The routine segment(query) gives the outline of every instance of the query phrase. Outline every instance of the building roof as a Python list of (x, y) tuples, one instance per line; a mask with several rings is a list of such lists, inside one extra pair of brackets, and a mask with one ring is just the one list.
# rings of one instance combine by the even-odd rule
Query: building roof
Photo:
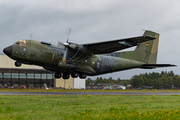
[(0, 68), (0, 73), (17, 73), (15, 72), (24, 73), (42, 73), (40, 74), (45, 73), (53, 73), (53, 72), (43, 69), (26, 69), (12, 68)]

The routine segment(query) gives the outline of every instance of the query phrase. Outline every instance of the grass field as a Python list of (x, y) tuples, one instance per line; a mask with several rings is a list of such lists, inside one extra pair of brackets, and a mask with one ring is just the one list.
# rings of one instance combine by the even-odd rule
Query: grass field
[(83, 90), (75, 89), (74, 90), (68, 89), (67, 90), (61, 89), (47, 89), (49, 90), (43, 89), (12, 89), (6, 88), (4, 89), (0, 89), (0, 92), (180, 92), (180, 90), (172, 89), (159, 90), (155, 89), (151, 90), (150, 89), (134, 90), (129, 89), (128, 91), (128, 89), (124, 90), (87, 90), (89, 89), (85, 90), (87, 89)]
[(116, 119), (126, 119), (131, 120), (138, 119), (162, 119), (166, 120), (171, 119), (179, 119), (180, 113), (180, 96), (176, 95), (168, 96), (154, 96), (156, 95), (148, 96), (118, 96), (120, 95), (114, 96), (109, 95), (101, 96), (95, 96), (89, 95), (85, 96), (0, 96), (0, 119), (4, 120), (4, 119), (8, 120), (13, 119), (21, 120), (26, 119), (35, 120), (39, 119), (46, 120), (52, 119), (53, 120), (64, 120), (83, 119), (98, 120), (103, 119), (107, 120)]

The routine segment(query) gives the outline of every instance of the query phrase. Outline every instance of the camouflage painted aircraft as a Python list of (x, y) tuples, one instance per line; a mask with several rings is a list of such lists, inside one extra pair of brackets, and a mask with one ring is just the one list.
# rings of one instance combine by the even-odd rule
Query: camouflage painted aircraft
[[(68, 79), (70, 74), (74, 78), (79, 77), (83, 79), (87, 76), (92, 76), (104, 74), (109, 73), (135, 68), (150, 69), (160, 67), (176, 66), (169, 64), (156, 64), (158, 47), (159, 38), (159, 34), (151, 31), (146, 30), (142, 36), (135, 37), (123, 39), (113, 40), (103, 42), (87, 44), (78, 44), (70, 42), (61, 43), (57, 46), (50, 44), (52, 43), (41, 42), (30, 40), (25, 40), (23, 39), (18, 41), (12, 45), (8, 47), (4, 48), (3, 52), (11, 58), (15, 60), (15, 66), (19, 67), (23, 64), (36, 65), (41, 66), (45, 69), (55, 72), (54, 77), (57, 78), (61, 78), (61, 74), (63, 79)], [(116, 52), (133, 46), (137, 46), (134, 51), (122, 52)]]

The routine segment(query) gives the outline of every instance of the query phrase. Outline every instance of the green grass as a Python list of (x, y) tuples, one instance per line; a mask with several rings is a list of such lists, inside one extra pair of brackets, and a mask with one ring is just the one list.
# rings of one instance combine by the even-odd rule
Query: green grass
[(47, 89), (49, 90), (43, 89), (12, 89), (7, 88), (3, 89), (0, 89), (0, 92), (180, 92), (180, 90), (172, 89), (159, 90), (155, 89), (151, 90), (150, 89), (136, 90), (127, 89), (125, 90), (90, 90), (86, 89), (88, 90), (84, 90), (74, 89), (75, 90), (67, 89), (68, 90), (60, 89)]
[(13, 120), (15, 119), (20, 120), (28, 119), (32, 120), (41, 119), (45, 120), (45, 119), (49, 120), (50, 119), (54, 120), (65, 119), (69, 120), (78, 119), (76, 120), (83, 119), (97, 120), (104, 119), (110, 120), (113, 119), (128, 119), (132, 120), (137, 119), (179, 119), (180, 113), (180, 96), (176, 95), (168, 96), (123, 96), (116, 95), (112, 96), (111, 95), (99, 96), (94, 96), (90, 95), (84, 96), (10, 96), (0, 96), (0, 119)]

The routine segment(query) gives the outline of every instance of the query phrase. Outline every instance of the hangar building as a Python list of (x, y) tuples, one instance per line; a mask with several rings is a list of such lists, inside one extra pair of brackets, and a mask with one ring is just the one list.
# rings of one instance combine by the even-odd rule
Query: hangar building
[[(7, 56), (1, 53), (0, 54), (0, 88), (5, 87), (15, 87), (36, 88), (40, 88), (45, 86), (46, 83), (47, 87), (56, 87), (61, 88), (72, 89), (76, 88), (80, 89), (85, 88), (85, 79), (82, 79), (78, 81), (78, 77), (77, 80), (75, 77), (75, 79), (71, 77), (69, 79), (65, 80), (61, 78), (62, 79), (55, 79), (54, 77), (54, 73), (50, 71), (46, 70), (41, 67), (32, 65), (24, 65), (23, 63), (21, 67), (17, 67), (14, 65), (15, 61), (11, 59)], [(78, 83), (78, 87), (77, 86)]]

